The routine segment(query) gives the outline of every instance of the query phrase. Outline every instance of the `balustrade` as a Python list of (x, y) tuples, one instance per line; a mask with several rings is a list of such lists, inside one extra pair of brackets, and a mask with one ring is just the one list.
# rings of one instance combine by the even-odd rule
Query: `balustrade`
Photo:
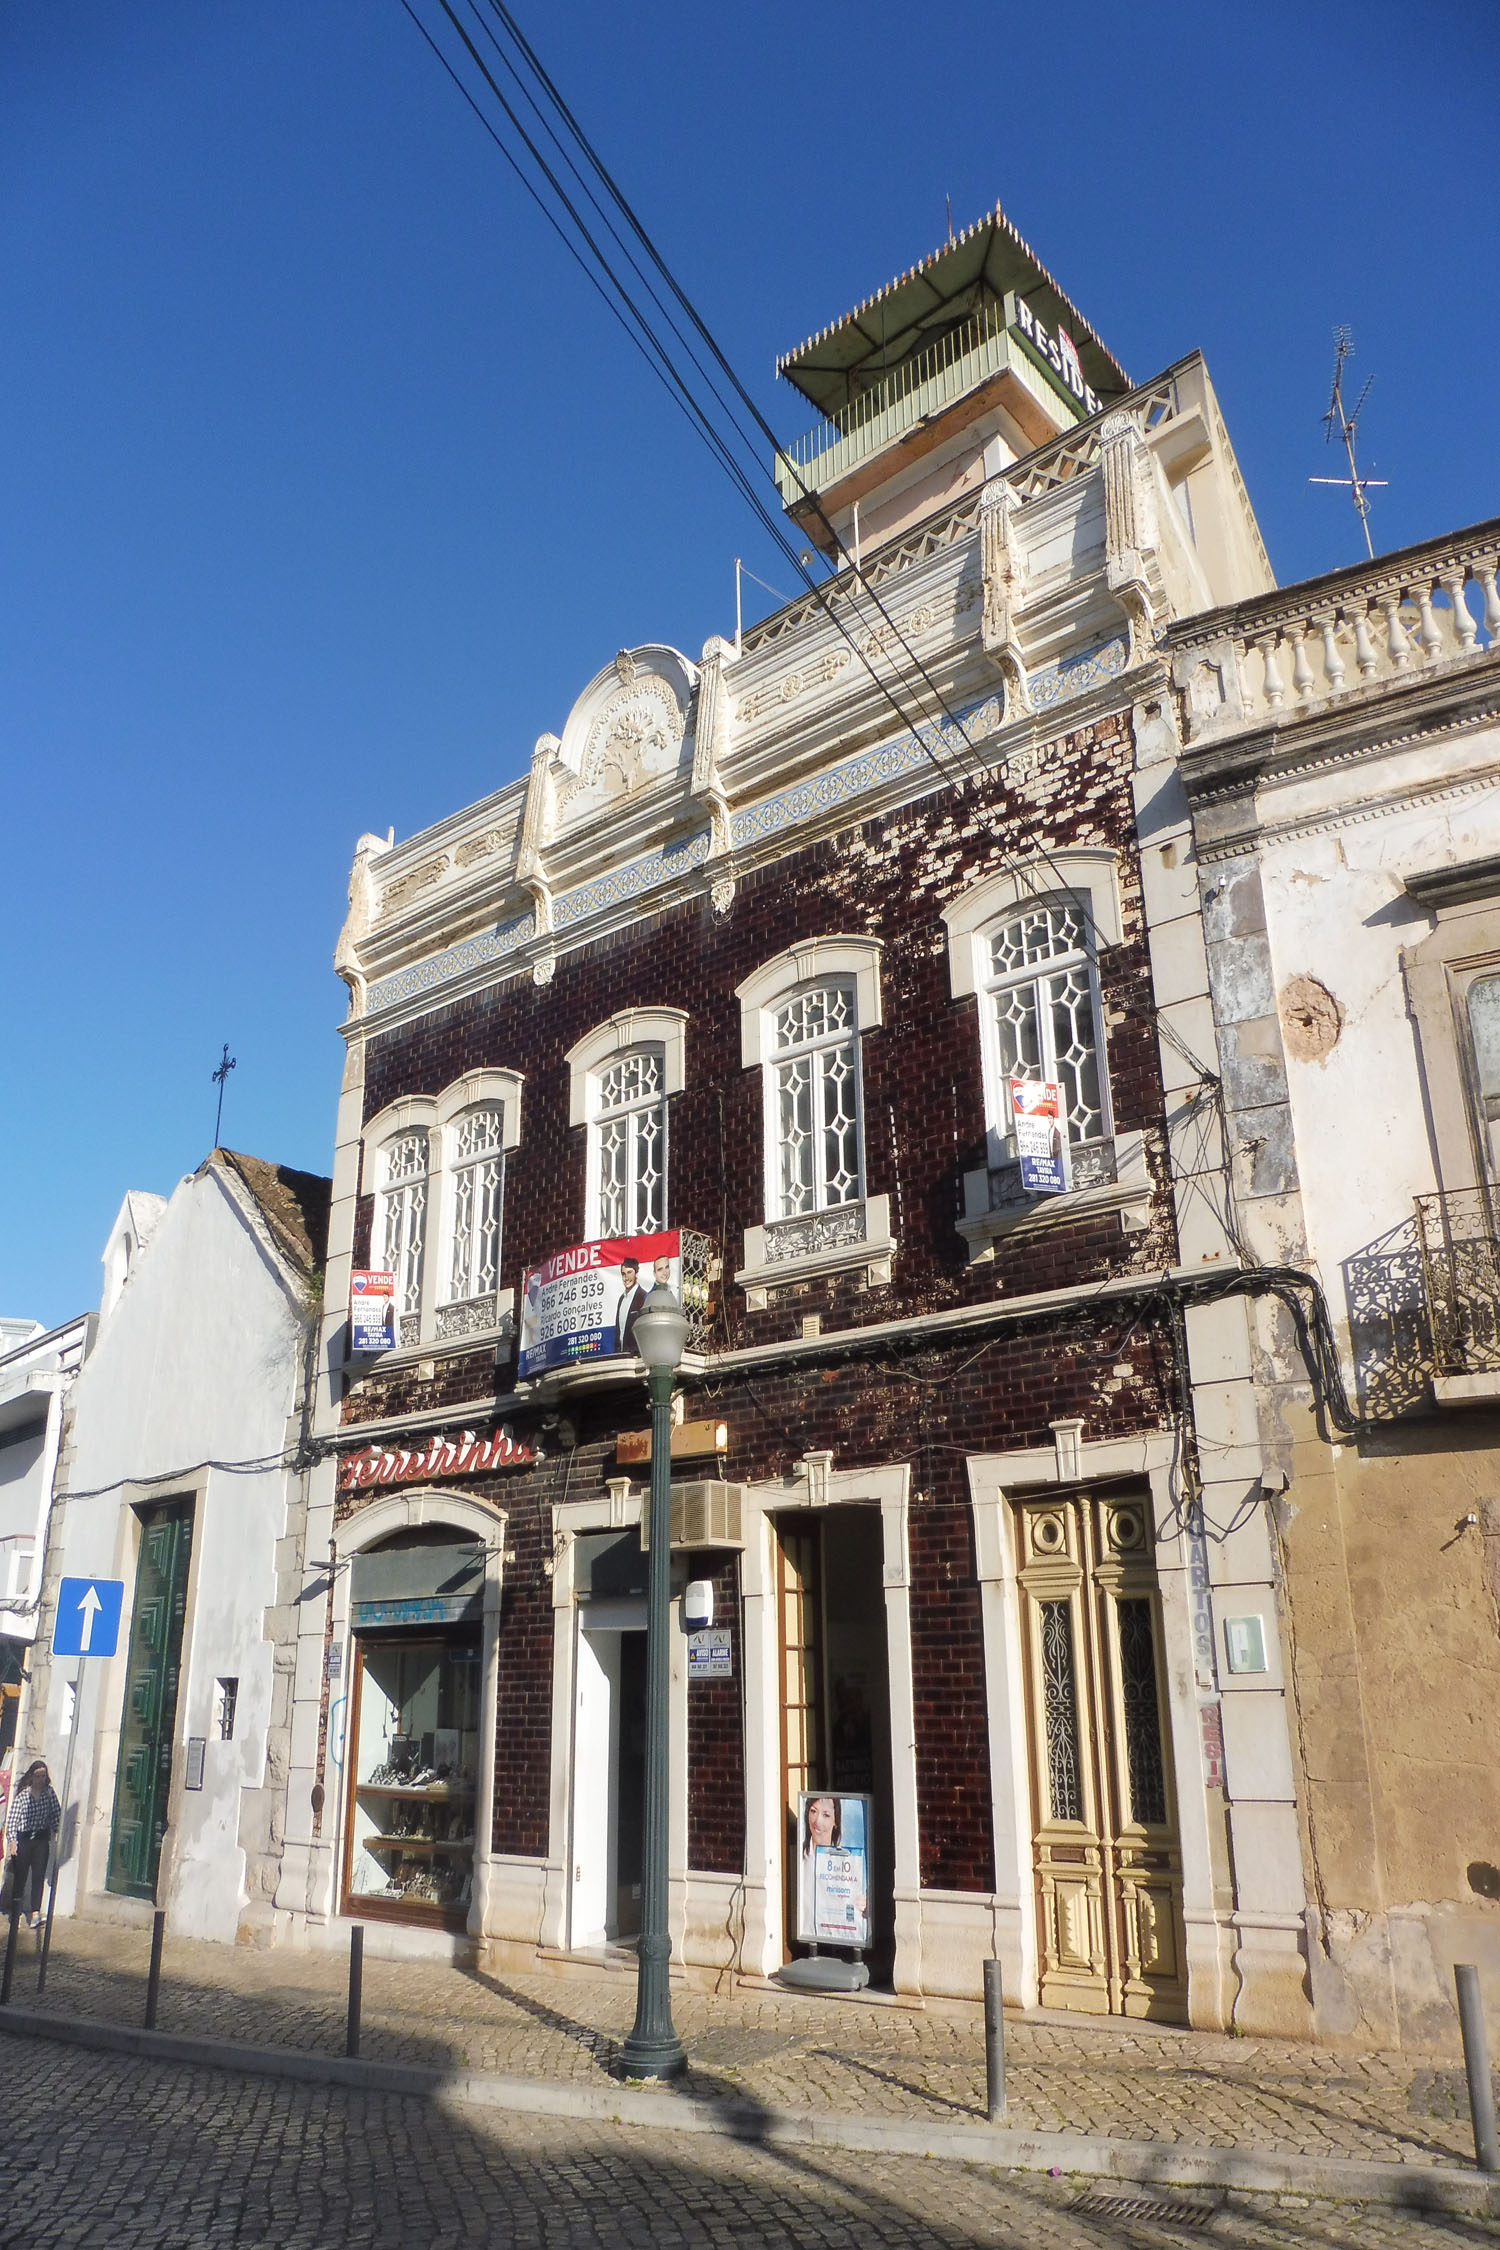
[(1483, 658), (1500, 645), (1500, 525), (1487, 524), (1468, 542), (1447, 541), (1390, 562), (1381, 562), (1297, 602), (1278, 594), (1234, 610), (1228, 625), (1211, 618), (1186, 622), (1171, 633), (1174, 679), (1184, 697), (1189, 742), (1285, 713), (1304, 711), (1390, 679), (1413, 678), (1453, 664)]

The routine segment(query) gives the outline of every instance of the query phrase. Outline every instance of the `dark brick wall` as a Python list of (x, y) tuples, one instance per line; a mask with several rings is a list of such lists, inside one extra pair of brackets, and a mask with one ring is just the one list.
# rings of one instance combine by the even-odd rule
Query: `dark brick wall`
[(1083, 1308), (1064, 1324), (1052, 1319), (896, 1359), (794, 1368), (744, 1381), (728, 1377), (687, 1396), (687, 1414), (712, 1411), (729, 1421), (729, 1475), (757, 1483), (790, 1474), (806, 1451), (832, 1448), (838, 1467), (906, 1460), (912, 1465), (908, 1541), (922, 1884), (935, 1888), (993, 1889), (994, 1876), (982, 1630), (965, 1454), (1051, 1444), (1050, 1420), (1081, 1415), (1090, 1437), (1107, 1438), (1161, 1427), (1171, 1418), (1169, 1333), (1133, 1312)]
[(1123, 721), (1108, 721), (1052, 746), (1045, 784), (1060, 808), (1046, 820), (992, 777), (963, 797), (941, 794), (889, 819), (865, 823), (745, 876), (729, 914), (716, 918), (705, 899), (641, 921), (610, 939), (562, 955), (548, 987), (522, 976), (368, 1041), (365, 1117), (404, 1095), (434, 1095), (471, 1067), (502, 1067), (524, 1076), (522, 1142), (508, 1164), (503, 1284), (519, 1288), (524, 1269), (580, 1237), (584, 1220), (584, 1132), (568, 1125), (567, 1049), (615, 1011), (632, 1005), (688, 1009), (687, 1078), (671, 1117), (670, 1220), (706, 1233), (722, 1246), (730, 1272), (741, 1260), (745, 1227), (764, 1221), (760, 1072), (741, 1069), (737, 984), (799, 937), (848, 933), (880, 938), (885, 1025), (863, 1041), (867, 1189), (891, 1195), (901, 1243), (891, 1287), (863, 1295), (835, 1284), (809, 1285), (750, 1315), (731, 1283), (722, 1292), (724, 1342), (758, 1343), (795, 1333), (803, 1313), (820, 1309), (867, 1322), (1007, 1294), (1091, 1280), (1173, 1255), (1165, 1199), (1147, 1236), (1125, 1237), (1115, 1218), (1001, 1246), (993, 1266), (972, 1268), (953, 1223), (961, 1205), (960, 1174), (986, 1160), (982, 1084), (976, 1004), (951, 1001), (941, 905), (1012, 857), (1072, 843), (1106, 844), (1120, 851), (1127, 937), (1102, 963), (1110, 1076), (1118, 1129), (1160, 1128), (1161, 1101), (1131, 826), (1129, 736)]
[(744, 1872), (745, 1808), (742, 1709), (744, 1686), (738, 1557), (704, 1552), (686, 1556), (686, 1574), (689, 1579), (709, 1578), (714, 1585), (714, 1623), (732, 1633), (733, 1676), (726, 1680), (688, 1680), (688, 1765), (691, 1778), (688, 1809), (688, 1867), (695, 1871), (736, 1874)]

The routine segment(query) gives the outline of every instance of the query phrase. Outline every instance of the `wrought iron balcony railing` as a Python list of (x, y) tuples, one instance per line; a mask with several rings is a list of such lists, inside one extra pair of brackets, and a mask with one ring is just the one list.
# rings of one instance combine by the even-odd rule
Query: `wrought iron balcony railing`
[(1418, 1233), (1436, 1373), (1441, 1376), (1500, 1371), (1500, 1191), (1490, 1186), (1416, 1198)]

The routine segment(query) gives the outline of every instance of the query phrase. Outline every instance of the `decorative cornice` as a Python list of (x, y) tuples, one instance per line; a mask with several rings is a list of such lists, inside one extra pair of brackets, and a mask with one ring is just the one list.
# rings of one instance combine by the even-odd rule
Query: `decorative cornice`
[(1187, 794), (1194, 805), (1221, 802), (1250, 794), (1263, 785), (1284, 783), (1374, 758), (1500, 718), (1500, 650), (1494, 662), (1381, 684), (1359, 698), (1351, 697), (1334, 706), (1295, 711), (1230, 738), (1220, 738), (1182, 753), (1178, 762)]
[(1200, 836), (1196, 845), (1199, 861), (1206, 865), (1244, 856), (1265, 840), (1290, 841), (1370, 823), (1416, 807), (1493, 792), (1500, 780), (1500, 767), (1492, 767), (1479, 774), (1436, 781), (1426, 786), (1408, 787), (1379, 798), (1367, 798), (1347, 806), (1284, 821), (1254, 819), (1211, 840)]
[[(783, 849), (795, 833), (795, 848), (844, 823), (856, 805), (864, 818), (954, 783), (974, 747), (1005, 744), (984, 761), (991, 772), (1009, 773), (1022, 790), (1037, 776), (1047, 748), (1035, 740), (1037, 717), (1049, 710), (1107, 699), (1128, 668), (1128, 646), (1122, 635), (1069, 656), (1031, 675), (1032, 711), (1015, 727), (1003, 727), (1003, 698), (998, 691), (958, 709), (957, 724), (927, 726), (872, 747), (730, 813), (729, 836), (731, 862), (738, 870)], [(592, 941), (645, 901), (654, 912), (706, 886), (724, 863), (713, 859), (711, 829), (706, 827), (551, 898), (551, 929), (543, 933), (534, 914), (519, 915), (371, 983), (363, 1017), (345, 1028), (351, 1033), (381, 1031), (441, 995), (444, 1003), (504, 975), (530, 973), (532, 941), (545, 941), (549, 952)]]

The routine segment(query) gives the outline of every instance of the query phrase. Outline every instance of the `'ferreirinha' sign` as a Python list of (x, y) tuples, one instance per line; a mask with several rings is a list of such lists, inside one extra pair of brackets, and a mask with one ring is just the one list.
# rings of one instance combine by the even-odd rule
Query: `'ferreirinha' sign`
[(436, 1435), (419, 1450), (372, 1448), (345, 1456), (339, 1463), (338, 1489), (353, 1490), (389, 1485), (430, 1481), (435, 1478), (479, 1473), (499, 1468), (531, 1464), (536, 1458), (535, 1447), (513, 1438), (507, 1425), (483, 1440), (468, 1430), (455, 1439)]

